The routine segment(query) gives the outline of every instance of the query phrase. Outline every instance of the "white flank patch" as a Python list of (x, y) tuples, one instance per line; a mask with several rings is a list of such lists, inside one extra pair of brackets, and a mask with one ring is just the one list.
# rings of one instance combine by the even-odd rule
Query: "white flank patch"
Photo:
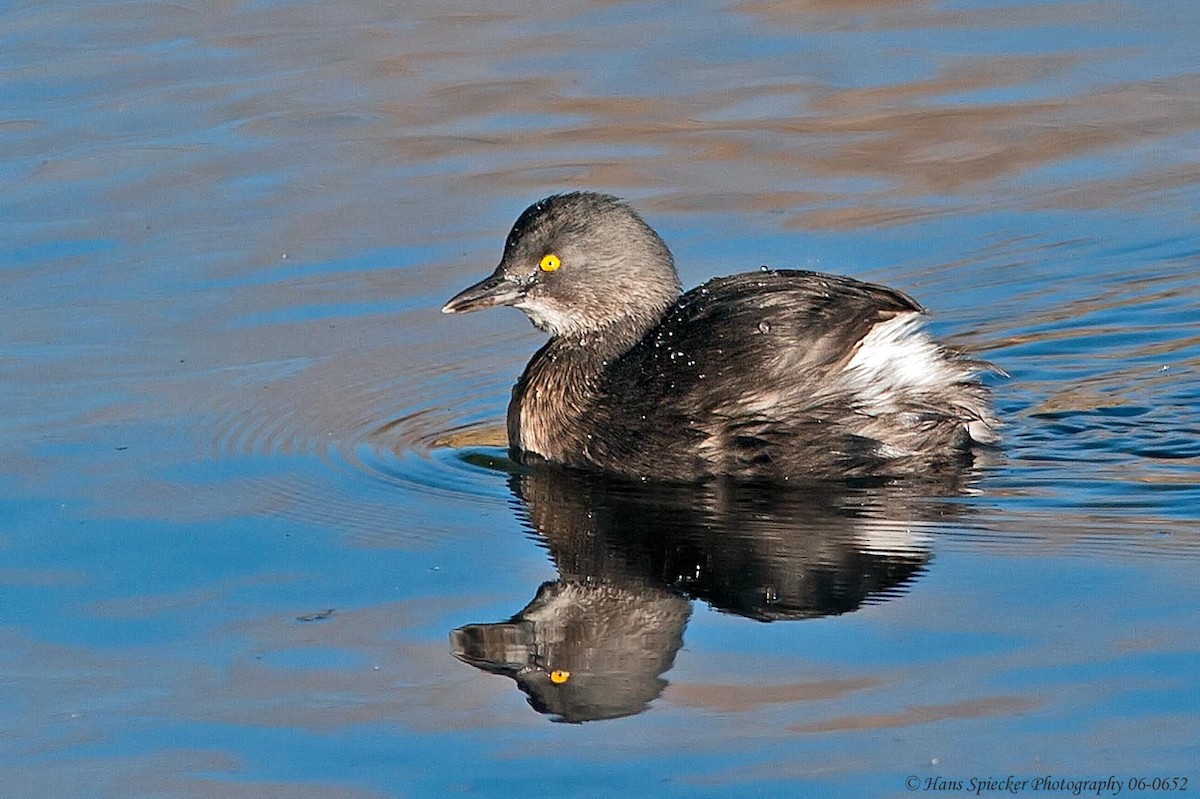
[(856, 352), (844, 368), (845, 374), (854, 381), (867, 405), (889, 410), (893, 405), (890, 398), (897, 395), (938, 390), (963, 379), (969, 371), (946, 357), (942, 349), (921, 328), (925, 316), (917, 312), (909, 312), (875, 325), (862, 340)]

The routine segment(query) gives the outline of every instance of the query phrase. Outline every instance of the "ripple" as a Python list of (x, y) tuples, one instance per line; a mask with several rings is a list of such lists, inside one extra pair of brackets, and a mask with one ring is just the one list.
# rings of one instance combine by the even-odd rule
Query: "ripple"
[[(356, 538), (378, 543), (414, 543), (440, 536), (460, 522), (461, 514), (438, 512), (441, 507), (455, 508), (482, 503), (504, 508), (511, 498), (502, 475), (479, 464), (506, 464), (503, 418), (506, 389), (519, 370), (507, 353), (521, 350), (502, 335), (468, 359), (446, 353), (436, 341), (421, 351), (380, 347), (365, 353), (343, 352), (298, 362), (260, 363), (229, 371), (207, 381), (222, 390), (192, 397), (197, 416), (205, 420), (205, 460), (219, 465), (232, 490), (248, 492), (254, 511), (352, 532)], [(287, 327), (274, 323), (239, 331), (242, 335), (275, 339), (288, 335)], [(415, 516), (439, 518), (439, 527), (417, 530), (405, 521)], [(415, 503), (440, 506), (416, 515)]]
[[(230, 322), (210, 344), (216, 364), (230, 351), (275, 355), (291, 350), (305, 355), (253, 362), (207, 373), (212, 387), (190, 400), (206, 424), (208, 459), (230, 465), (265, 512), (349, 530), (375, 541), (418, 541), (453, 529), (466, 506), (507, 508), (513, 501), (502, 473), (507, 465), (503, 420), (509, 387), (536, 344), (536, 334), (499, 316), (443, 320), (433, 299), (449, 291), (422, 283), (416, 301), (376, 314), (375, 298), (386, 293), (414, 294), (412, 286), (367, 264), (352, 263), (326, 274), (299, 263), (253, 279), (253, 291), (231, 310)], [(1005, 436), (1007, 464), (986, 479), (980, 494), (996, 498), (1001, 512), (990, 515), (962, 539), (988, 544), (1071, 541), (1071, 548), (1111, 554), (1122, 549), (1194, 552), (1195, 508), (1200, 501), (1200, 421), (1195, 376), (1200, 369), (1200, 340), (1191, 332), (1200, 298), (1194, 283), (1194, 259), (1156, 245), (1139, 252), (1104, 254), (1098, 278), (1082, 292), (1075, 277), (1046, 281), (1043, 294), (973, 334), (994, 361), (1014, 375), (997, 389), (1002, 417), (1010, 421)], [(1031, 241), (1030, 258), (1079, 257), (1051, 241)], [(439, 529), (411, 530), (405, 518), (438, 518)], [(295, 282), (303, 283), (304, 311), (290, 312), (297, 301)], [(414, 503), (436, 504), (432, 513), (414, 513)], [(345, 296), (354, 298), (349, 316)]]
[(416, 487), (425, 492), (451, 498), (495, 495), (488, 485), (479, 480), (480, 467), (475, 465), (473, 455), (478, 453), (505, 463), (507, 444), (503, 425), (460, 425), (452, 427), (436, 427), (422, 430), (409, 427), (420, 416), (427, 421), (433, 414), (428, 411), (421, 411), (378, 427), (368, 437), (346, 452), (345, 464), (392, 485)]

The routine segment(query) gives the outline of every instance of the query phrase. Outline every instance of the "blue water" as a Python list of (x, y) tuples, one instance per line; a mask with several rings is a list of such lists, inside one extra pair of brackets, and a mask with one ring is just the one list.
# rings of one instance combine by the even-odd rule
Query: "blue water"
[[(817, 3), (533, 4), (7, 4), (0, 9), (0, 766), (2, 796), (392, 797), (453, 795), (904, 796), (908, 777), (1183, 777), (1200, 791), (1200, 280), (1200, 22), (1191, 2), (832, 2)], [(997, 362), (1011, 377), (994, 383), (1005, 432), (1004, 461), (947, 498), (865, 489), (831, 497), (791, 496), (713, 510), (712, 497), (622, 497), (592, 485), (510, 475), (497, 436), (512, 381), (542, 339), (515, 310), (445, 318), (440, 304), (494, 267), (509, 223), (534, 198), (579, 187), (627, 196), (672, 246), (685, 285), (763, 264), (838, 272), (899, 287), (932, 310), (934, 332)], [(455, 658), (452, 630), (527, 636), (506, 624), (578, 577), (617, 587), (618, 623), (556, 656), (579, 662), (567, 683), (524, 686), (569, 713), (534, 707), (516, 679)]]

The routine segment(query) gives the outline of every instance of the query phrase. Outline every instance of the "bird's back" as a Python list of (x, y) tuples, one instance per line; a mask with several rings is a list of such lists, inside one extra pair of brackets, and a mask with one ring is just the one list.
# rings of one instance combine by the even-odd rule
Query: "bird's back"
[(690, 480), (712, 474), (769, 478), (846, 476), (916, 473), (965, 455), (972, 441), (988, 442), (994, 423), (977, 373), (986, 366), (943, 349), (919, 329), (924, 311), (911, 299), (898, 291), (846, 278), (801, 271), (761, 271), (716, 279), (685, 294), (652, 329), (624, 354), (608, 363), (577, 422), (585, 447), (580, 460), (613, 472)]

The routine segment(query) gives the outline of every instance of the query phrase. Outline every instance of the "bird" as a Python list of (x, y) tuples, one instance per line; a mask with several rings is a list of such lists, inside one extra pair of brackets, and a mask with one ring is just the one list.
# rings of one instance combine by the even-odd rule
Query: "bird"
[(714, 478), (778, 481), (916, 477), (970, 466), (975, 451), (999, 445), (999, 425), (983, 375), (998, 368), (936, 341), (925, 329), (926, 310), (902, 291), (848, 277), (803, 270), (766, 268), (715, 278), (684, 294), (669, 247), (627, 202), (607, 194), (579, 191), (548, 196), (521, 212), (507, 237), (499, 264), (491, 275), (458, 293), (443, 306), (443, 313), (460, 313), (497, 306), (518, 307), (550, 340), (534, 354), (514, 387), (506, 418), (510, 453), (520, 463), (549, 462), (633, 479), (693, 482)]

